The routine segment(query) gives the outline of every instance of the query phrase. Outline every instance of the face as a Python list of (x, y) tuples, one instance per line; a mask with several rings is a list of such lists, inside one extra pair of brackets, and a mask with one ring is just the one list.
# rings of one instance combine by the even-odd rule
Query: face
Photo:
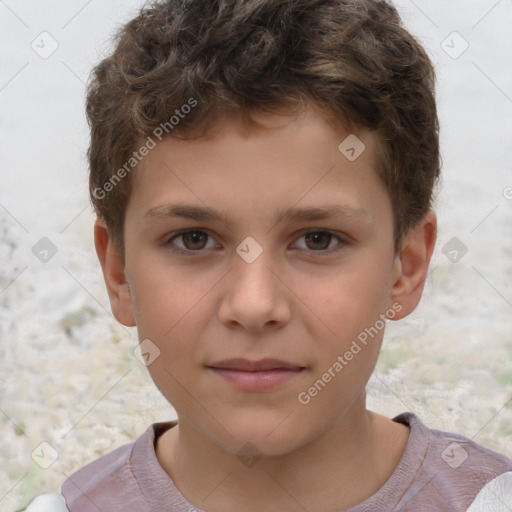
[(393, 249), (393, 218), (389, 195), (376, 173), (376, 143), (373, 134), (359, 130), (356, 135), (366, 146), (362, 154), (352, 162), (337, 148), (350, 132), (335, 129), (310, 107), (299, 118), (260, 114), (266, 129), (246, 133), (236, 119), (221, 122), (214, 137), (193, 141), (163, 140), (132, 174), (133, 187), (125, 218), (125, 275), (130, 290), (120, 307), (137, 325), (140, 341), (150, 339), (150, 353), (160, 355), (147, 367), (155, 383), (177, 412), (179, 419), (233, 454), (250, 441), (264, 454), (283, 454), (312, 441), (364, 403), (364, 389), (374, 367), (382, 340), (385, 315), (397, 318), (402, 307), (397, 301), (395, 290), (401, 264)]

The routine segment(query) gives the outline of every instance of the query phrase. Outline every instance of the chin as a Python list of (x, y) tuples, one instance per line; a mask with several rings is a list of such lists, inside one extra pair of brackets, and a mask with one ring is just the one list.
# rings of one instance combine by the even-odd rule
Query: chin
[(307, 427), (302, 422), (292, 419), (293, 413), (287, 417), (287, 414), (265, 413), (260, 412), (239, 417), (225, 426), (233, 437), (223, 436), (224, 441), (228, 444), (224, 448), (231, 453), (239, 455), (245, 451), (253, 451), (255, 455), (272, 457), (286, 455), (307, 443), (311, 433), (305, 432), (302, 427)]

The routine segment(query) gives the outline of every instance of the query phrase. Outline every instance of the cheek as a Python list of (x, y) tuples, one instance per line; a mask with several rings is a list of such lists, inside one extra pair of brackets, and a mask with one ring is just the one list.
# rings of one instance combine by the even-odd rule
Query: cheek
[(362, 329), (372, 326), (388, 306), (390, 293), (390, 270), (375, 262), (365, 264), (351, 265), (341, 269), (322, 281), (312, 281), (305, 287), (308, 291), (305, 302), (318, 316), (319, 323), (326, 332), (339, 339), (345, 339), (356, 336)]
[(146, 271), (142, 268), (135, 272), (132, 287), (132, 298), (138, 328), (139, 336), (152, 337), (164, 340), (173, 334), (173, 332), (196, 328), (200, 320), (199, 311), (206, 296), (215, 282), (214, 279), (201, 279), (175, 267), (154, 268), (150, 271)]
[(201, 276), (192, 270), (170, 266), (153, 267), (152, 272), (145, 272), (142, 265), (137, 273), (133, 273), (134, 281), (134, 306), (139, 340), (149, 339), (159, 349), (159, 357), (148, 369), (155, 383), (168, 399), (172, 395), (177, 396), (183, 391), (180, 385), (187, 389), (193, 389), (193, 375), (205, 359), (205, 348), (202, 343), (214, 313), (211, 299), (214, 287), (219, 278), (215, 275)]

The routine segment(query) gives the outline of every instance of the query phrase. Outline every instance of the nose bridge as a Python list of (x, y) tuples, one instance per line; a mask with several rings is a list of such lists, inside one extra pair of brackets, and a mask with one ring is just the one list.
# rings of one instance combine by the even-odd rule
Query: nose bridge
[[(277, 284), (276, 279), (270, 269), (276, 262), (275, 255), (272, 250), (268, 248), (268, 240), (261, 244), (252, 237), (248, 237), (236, 248), (234, 284), (238, 287), (246, 287), (251, 290), (254, 294), (263, 294), (273, 296), (275, 288)], [(242, 289), (242, 293), (246, 292)]]
[(247, 330), (256, 330), (262, 328), (265, 324), (285, 321), (289, 316), (289, 308), (286, 303), (285, 290), (274, 274), (276, 263), (275, 255), (272, 250), (267, 250), (254, 239), (245, 239), (237, 248), (234, 257), (232, 271), (229, 276), (227, 288), (223, 298), (219, 313), (222, 322), (242, 324)]

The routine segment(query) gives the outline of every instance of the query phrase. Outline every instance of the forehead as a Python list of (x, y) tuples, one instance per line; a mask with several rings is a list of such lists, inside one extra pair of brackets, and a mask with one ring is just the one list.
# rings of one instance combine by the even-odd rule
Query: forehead
[[(250, 130), (239, 117), (234, 116), (222, 118), (206, 137), (189, 140), (181, 140), (169, 137), (163, 139), (142, 161), (133, 173), (132, 202), (156, 213), (158, 206), (181, 199), (190, 204), (203, 205), (201, 214), (197, 208), (195, 213), (204, 217), (209, 207), (215, 205), (225, 208), (228, 201), (242, 210), (250, 205), (256, 213), (263, 203), (273, 206), (273, 211), (284, 217), (290, 217), (292, 206), (308, 207), (320, 206), (319, 202), (343, 205), (354, 210), (364, 210), (362, 203), (371, 203), (378, 191), (377, 158), (377, 141), (374, 133), (361, 129), (355, 133), (334, 124), (317, 111), (308, 107), (298, 116), (262, 113), (252, 115), (262, 127)], [(301, 214), (295, 209), (293, 213), (297, 218)], [(365, 194), (370, 197), (364, 201)], [(311, 211), (306, 215), (315, 215)]]

